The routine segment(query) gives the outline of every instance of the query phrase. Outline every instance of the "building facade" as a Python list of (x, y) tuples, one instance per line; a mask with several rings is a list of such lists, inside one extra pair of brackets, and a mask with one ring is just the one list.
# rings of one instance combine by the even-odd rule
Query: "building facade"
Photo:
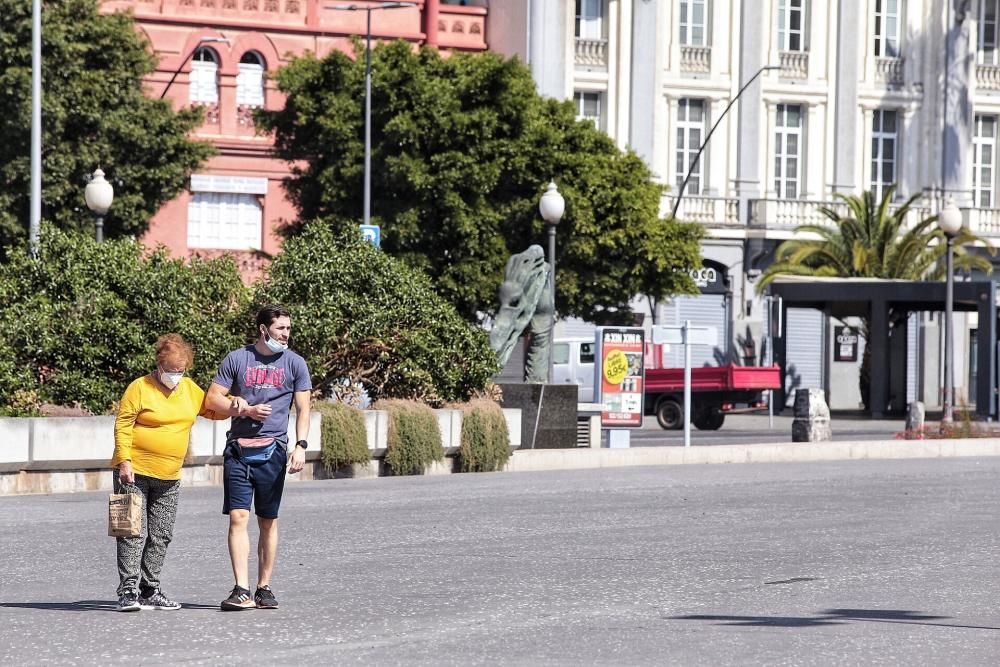
[[(104, 0), (102, 12), (132, 11), (138, 29), (147, 37), (160, 62), (146, 82), (150, 95), (170, 99), (176, 108), (192, 105), (203, 107), (205, 118), (195, 137), (212, 143), (219, 151), (190, 180), (188, 189), (157, 212), (143, 241), (150, 245), (163, 244), (174, 254), (231, 252), (243, 260), (246, 273), (253, 274), (259, 267), (258, 251), (273, 255), (281, 245), (276, 229), (297, 215), (285, 196), (281, 181), (290, 174), (289, 165), (271, 156), (272, 138), (257, 134), (252, 115), (256, 108), (280, 109), (285, 101), (269, 75), (295, 56), (310, 52), (322, 57), (334, 50), (352, 52), (351, 39), (366, 34), (366, 12), (335, 9), (346, 4), (311, 0)], [(485, 50), (487, 9), (479, 3), (417, 0), (412, 7), (373, 12), (371, 28), (373, 40), (405, 39), (416, 45), (432, 45), (446, 50)]]
[[(915, 217), (936, 213), (950, 195), (958, 204), (971, 231), (1000, 242), (996, 144), (1000, 107), (999, 0), (624, 0), (523, 0), (521, 20), (530, 27), (525, 45), (507, 36), (515, 31), (495, 30), (491, 48), (526, 54), (543, 94), (575, 101), (579, 115), (608, 133), (620, 147), (634, 149), (668, 188), (661, 204), (665, 215), (680, 201), (677, 216), (706, 226), (700, 297), (674, 299), (646, 317), (664, 324), (689, 319), (725, 330), (720, 347), (702, 354), (699, 362), (761, 360), (769, 307), (756, 290), (756, 280), (773, 259), (774, 249), (804, 223), (822, 223), (820, 205), (843, 208), (833, 197), (869, 189), (880, 195), (895, 183), (897, 200), (920, 194)], [(845, 325), (813, 310), (792, 310), (783, 323), (789, 362), (796, 367), (796, 385), (826, 387), (834, 408), (857, 408), (859, 399), (856, 362), (834, 361), (835, 328)], [(905, 328), (906, 388), (896, 392), (897, 408), (918, 397), (933, 406), (939, 402), (940, 370), (939, 314), (913, 315)], [(956, 387), (959, 400), (965, 400), (975, 371), (975, 317), (956, 316)], [(585, 323), (563, 323), (563, 335), (584, 333)], [(693, 169), (693, 159), (713, 128), (714, 133)], [(726, 108), (750, 81), (731, 109)]]

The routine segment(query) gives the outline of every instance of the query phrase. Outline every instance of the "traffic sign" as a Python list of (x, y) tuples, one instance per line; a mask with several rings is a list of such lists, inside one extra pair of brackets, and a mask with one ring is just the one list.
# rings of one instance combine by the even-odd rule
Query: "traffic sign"
[(377, 248), (380, 248), (380, 227), (377, 225), (365, 225), (363, 224), (359, 226), (363, 238)]
[[(684, 325), (652, 325), (652, 335), (654, 344), (667, 344), (684, 345)], [(718, 345), (718, 334), (717, 327), (692, 325), (687, 328), (689, 336), (688, 344), (697, 345), (707, 345), (714, 346)]]

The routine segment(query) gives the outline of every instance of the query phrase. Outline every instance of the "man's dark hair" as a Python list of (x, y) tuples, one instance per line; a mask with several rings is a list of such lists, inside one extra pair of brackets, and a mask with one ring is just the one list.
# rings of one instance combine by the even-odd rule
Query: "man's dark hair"
[(271, 304), (263, 307), (259, 310), (256, 316), (256, 324), (258, 331), (261, 324), (268, 328), (279, 317), (290, 317), (289, 311), (281, 305), (275, 304)]

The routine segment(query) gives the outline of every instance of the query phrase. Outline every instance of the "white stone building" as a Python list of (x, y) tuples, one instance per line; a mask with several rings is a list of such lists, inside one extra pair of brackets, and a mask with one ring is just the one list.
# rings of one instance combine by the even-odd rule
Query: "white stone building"
[[(542, 94), (575, 100), (580, 117), (589, 118), (621, 146), (634, 149), (670, 189), (661, 208), (669, 213), (692, 159), (715, 123), (719, 122), (681, 198), (677, 217), (705, 225), (710, 235), (702, 247), (705, 264), (718, 278), (702, 296), (665, 304), (655, 319), (666, 323), (686, 318), (725, 327), (727, 346), (701, 358), (758, 356), (765, 309), (753, 283), (773, 258), (774, 248), (800, 225), (821, 220), (816, 207), (831, 203), (836, 193), (855, 194), (869, 188), (879, 194), (895, 182), (899, 199), (921, 192), (920, 214), (936, 213), (947, 195), (955, 198), (972, 230), (1000, 243), (1000, 210), (996, 156), (1000, 95), (1000, 0), (520, 0), (492, 4), (488, 37), (492, 49), (519, 55), (530, 64)], [(834, 326), (844, 324), (813, 310), (792, 311), (786, 324), (789, 362), (795, 362), (802, 386), (825, 386), (834, 408), (857, 408), (856, 365), (833, 361)], [(939, 315), (912, 315), (908, 329), (906, 388), (897, 390), (896, 406), (918, 397), (933, 406), (939, 403), (940, 371)], [(957, 398), (963, 401), (975, 372), (975, 317), (956, 316), (955, 373)], [(766, 65), (781, 68), (761, 72), (727, 114), (729, 101)], [(580, 330), (572, 323), (565, 323), (565, 332)]]

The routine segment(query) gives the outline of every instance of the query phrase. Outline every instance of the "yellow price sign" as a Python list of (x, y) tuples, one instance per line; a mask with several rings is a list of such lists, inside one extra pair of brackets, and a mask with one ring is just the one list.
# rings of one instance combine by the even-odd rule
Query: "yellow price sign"
[(603, 370), (604, 378), (611, 384), (616, 385), (620, 384), (626, 378), (628, 371), (628, 361), (624, 352), (616, 349), (611, 351), (605, 356), (603, 364)]

